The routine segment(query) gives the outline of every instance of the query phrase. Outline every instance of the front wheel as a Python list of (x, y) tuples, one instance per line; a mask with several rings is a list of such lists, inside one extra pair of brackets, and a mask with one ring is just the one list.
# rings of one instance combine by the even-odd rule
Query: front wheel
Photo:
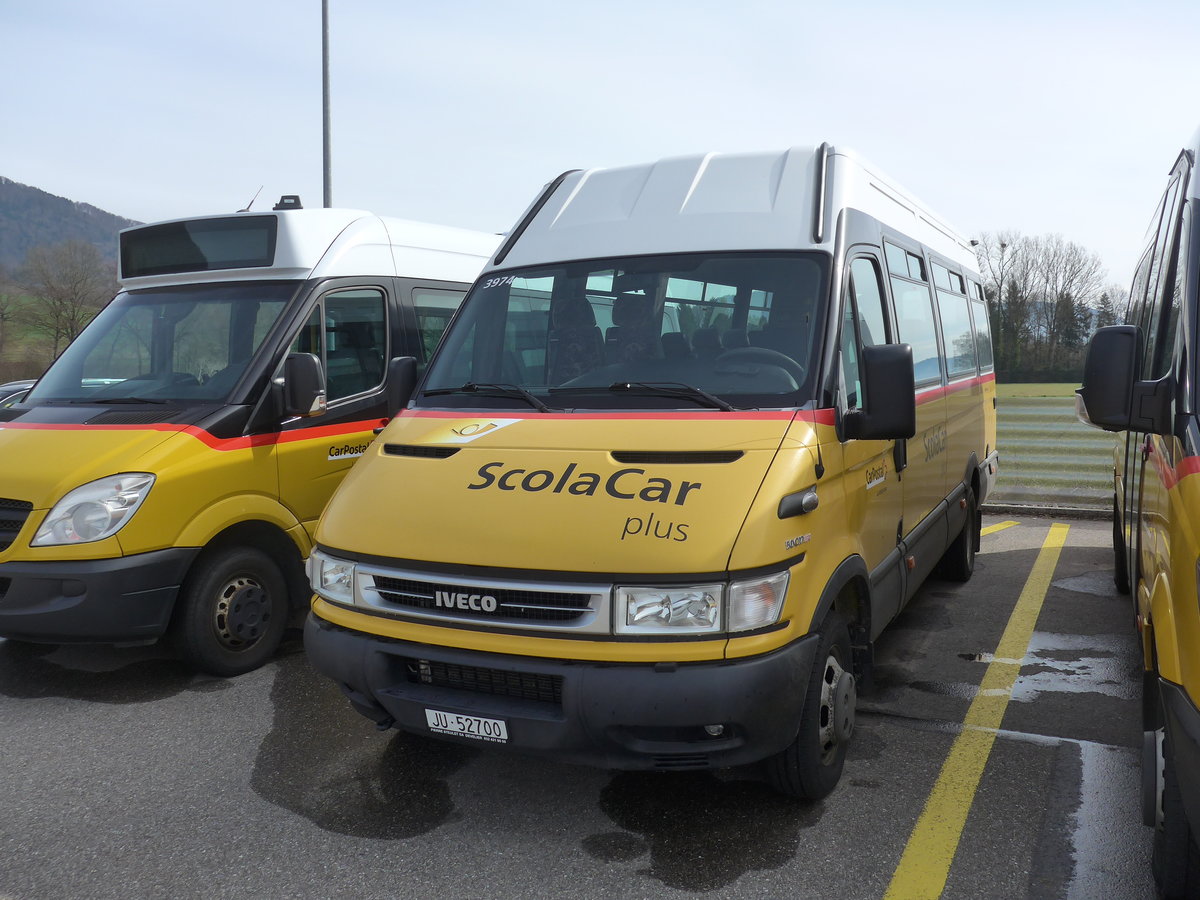
[(1183, 900), (1200, 896), (1200, 850), (1196, 846), (1194, 833), (1186, 816), (1175, 770), (1175, 765), (1168, 737), (1159, 760), (1162, 767), (1160, 810), (1153, 842), (1152, 868), (1158, 896), (1164, 900)]
[(251, 547), (234, 547), (212, 551), (200, 557), (184, 584), (173, 630), (177, 651), (193, 668), (218, 676), (239, 675), (257, 668), (272, 658), (280, 643), (287, 622), (288, 598), (286, 582), (277, 564), (261, 550)]
[(854, 729), (856, 698), (855, 678), (851, 670), (851, 646), (847, 625), (838, 613), (830, 611), (822, 625), (816, 654), (807, 687), (798, 733), (790, 745), (767, 761), (767, 777), (772, 786), (781, 793), (799, 799), (817, 800), (827, 796), (836, 786), (841, 776), (849, 743)]

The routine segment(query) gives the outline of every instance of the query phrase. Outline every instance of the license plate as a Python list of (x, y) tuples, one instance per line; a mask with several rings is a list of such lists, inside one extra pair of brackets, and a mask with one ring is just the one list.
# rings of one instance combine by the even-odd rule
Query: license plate
[(503, 743), (509, 740), (505, 720), (479, 717), (426, 708), (427, 723), (431, 731), (486, 741)]

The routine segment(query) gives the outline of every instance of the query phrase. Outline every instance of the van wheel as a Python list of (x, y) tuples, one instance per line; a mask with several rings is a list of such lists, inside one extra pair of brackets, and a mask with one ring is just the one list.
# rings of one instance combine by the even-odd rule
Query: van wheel
[(1112, 518), (1114, 557), (1114, 584), (1119, 592), (1126, 595), (1130, 594), (1131, 590), (1127, 552), (1117, 498), (1114, 492)]
[(261, 550), (251, 547), (235, 547), (210, 552), (201, 556), (183, 586), (173, 633), (177, 649), (184, 660), (198, 670), (219, 676), (239, 675), (257, 668), (272, 658), (280, 643), (287, 622), (288, 598), (286, 582), (277, 564)]
[(815, 659), (808, 683), (797, 736), (790, 745), (766, 761), (767, 778), (774, 789), (785, 795), (799, 799), (817, 800), (827, 796), (836, 786), (841, 776), (855, 721), (856, 691), (855, 678), (851, 670), (851, 645), (847, 626), (839, 614), (830, 611), (822, 625)]
[(1195, 837), (1185, 814), (1168, 737), (1164, 750), (1161, 807), (1161, 820), (1155, 830), (1152, 855), (1152, 870), (1159, 897), (1165, 900), (1181, 900), (1200, 896), (1200, 851), (1195, 844)]
[(944, 579), (962, 582), (968, 581), (972, 577), (975, 561), (975, 555), (980, 539), (979, 519), (973, 487), (968, 486), (965, 493), (966, 507), (966, 517), (962, 529), (949, 546), (937, 566), (938, 572)]

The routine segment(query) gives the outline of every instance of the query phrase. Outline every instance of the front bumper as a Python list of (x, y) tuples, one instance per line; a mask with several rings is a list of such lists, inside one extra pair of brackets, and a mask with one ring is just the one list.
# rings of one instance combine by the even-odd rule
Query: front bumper
[[(506, 746), (523, 752), (551, 756), (558, 760), (621, 770), (718, 768), (755, 762), (782, 750), (795, 738), (818, 639), (813, 634), (768, 655), (714, 663), (624, 664), (584, 662), (494, 654), (385, 639), (336, 626), (310, 613), (305, 626), (305, 648), (313, 667), (337, 681), (355, 708), (370, 719), (410, 732), (440, 737), (428, 727), (425, 709), (505, 720), (509, 737)], [(706, 725), (724, 725), (721, 735), (708, 735)]]
[(198, 550), (194, 548), (173, 548), (125, 557), (99, 560), (36, 562), (12, 562), (0, 564), (0, 636), (35, 642), (60, 643), (133, 643), (154, 641), (165, 632), (182, 581)]

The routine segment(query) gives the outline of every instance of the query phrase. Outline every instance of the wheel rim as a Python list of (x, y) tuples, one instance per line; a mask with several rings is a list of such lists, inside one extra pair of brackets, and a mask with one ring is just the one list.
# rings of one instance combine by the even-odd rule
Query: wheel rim
[(217, 636), (222, 645), (231, 650), (244, 650), (258, 641), (267, 630), (271, 614), (269, 594), (258, 580), (246, 575), (232, 577), (218, 592), (214, 612), (214, 625)]
[(826, 660), (822, 678), (818, 737), (822, 764), (827, 765), (834, 761), (840, 748), (849, 741), (853, 733), (856, 701), (856, 689), (854, 676), (845, 670), (837, 656), (831, 653)]

